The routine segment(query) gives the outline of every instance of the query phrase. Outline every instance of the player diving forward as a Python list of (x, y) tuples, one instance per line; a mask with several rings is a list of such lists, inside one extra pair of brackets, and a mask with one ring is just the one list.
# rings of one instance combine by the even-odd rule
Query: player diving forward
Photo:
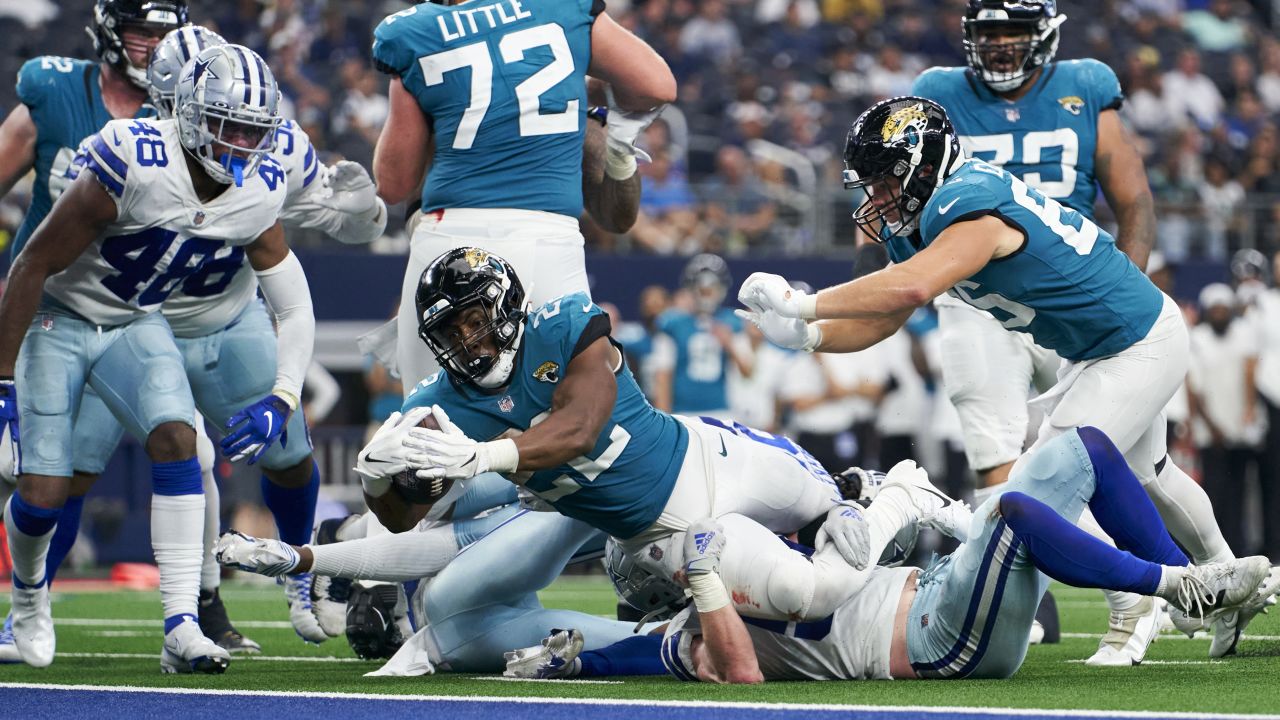
[[(589, 292), (578, 218), (583, 209), (582, 154), (588, 107), (586, 74), (611, 85), (604, 193), (625, 192), (626, 184), (637, 183), (635, 138), (675, 95), (675, 79), (661, 56), (610, 18), (602, 0), (503, 0), (483, 3), (439, 1), (419, 4), (386, 18), (375, 30), (374, 61), (390, 77), (389, 114), (376, 148), (373, 169), (380, 196), (393, 204), (421, 192), (422, 210), (413, 233), (397, 322), (399, 370), (407, 390), (435, 369), (415, 338), (419, 323), (413, 303), (423, 269), (445, 251), (465, 245), (479, 247), (507, 258), (525, 280), (533, 305), (573, 292)], [(625, 231), (609, 221), (608, 230)]]
[[(238, 45), (208, 48), (189, 63), (178, 82), (176, 120), (119, 120), (108, 123), (77, 158), (83, 169), (16, 260), (0, 309), (0, 366), (3, 424), (16, 433), (22, 419), (18, 491), (11, 497), (5, 519), (14, 566), (13, 635), (23, 662), (42, 667), (52, 662), (55, 641), (44, 569), (46, 552), (71, 478), (73, 425), (85, 384), (92, 385), (119, 421), (142, 442), (153, 461), (152, 540), (160, 570), (166, 632), (160, 667), (167, 672), (221, 672), (229, 665), (229, 654), (202, 634), (196, 621), (204, 514), (200, 472), (195, 455), (194, 404), (182, 357), (158, 308), (180, 284), (189, 294), (224, 288), (240, 267), (218, 262), (228, 247), (240, 249), (253, 268), (279, 328), (279, 359), (272, 396), (298, 396), (311, 349), (315, 323), (305, 274), (284, 240), (278, 217), (286, 192), (282, 169), (268, 156), (279, 122), (275, 81), (259, 56)], [(231, 432), (231, 453), (259, 452), (278, 436), (288, 413), (272, 405), (259, 415)]]
[[(1054, 62), (1063, 21), (1054, 0), (969, 0), (963, 20), (967, 67), (930, 69), (917, 78), (910, 94), (933, 99), (946, 109), (965, 153), (1004, 169), (1051, 198), (1093, 220), (1095, 198), (1101, 188), (1118, 219), (1117, 246), (1142, 270), (1154, 242), (1155, 218), (1142, 160), (1128, 137), (1117, 111), (1124, 98), (1113, 70), (1093, 59)], [(944, 387), (961, 416), (965, 453), (985, 488), (1004, 483), (1029, 434), (1028, 390), (1046, 391), (1054, 384), (1061, 357), (1035, 343), (1028, 334), (1007, 330), (990, 314), (945, 294), (936, 299), (944, 347), (942, 370)], [(1129, 594), (1106, 593), (1112, 609), (1109, 631), (1087, 664), (1126, 665), (1140, 661), (1158, 629), (1159, 605), (1152, 600)]]
[[(34, 168), (35, 174), (30, 205), (10, 249), (14, 258), (76, 175), (73, 161), (80, 143), (114, 118), (150, 117), (153, 109), (146, 104), (146, 66), (153, 49), (167, 32), (187, 22), (187, 6), (185, 0), (100, 0), (95, 3), (92, 24), (86, 29), (93, 39), (98, 62), (46, 55), (26, 61), (17, 75), (17, 92), (20, 102), (0, 126), (0, 195), (6, 194), (18, 180)], [(62, 510), (64, 519), (51, 541), (46, 576), (51, 582), (61, 561), (75, 541), (83, 501), (74, 491), (88, 485), (89, 479), (76, 472), (72, 481), (73, 493)], [(6, 618), (4, 631), (0, 631), (0, 662), (19, 662), (9, 629), (10, 619)], [(11, 443), (6, 439), (0, 464), (6, 480), (13, 482), (17, 459)]]
[[(1112, 588), (1162, 597), (1189, 615), (1211, 617), (1245, 605), (1257, 610), (1280, 586), (1275, 577), (1268, 581), (1269, 561), (1261, 556), (1206, 565), (1191, 565), (1166, 531), (1158, 512), (1114, 444), (1099, 430), (1087, 426), (1063, 433), (1039, 446), (1017, 467), (1004, 491), (978, 508), (969, 540), (922, 572), (912, 568), (876, 568), (854, 596), (821, 623), (763, 623), (742, 617), (714, 596), (694, 594), (693, 603), (667, 626), (660, 655), (669, 672), (681, 679), (726, 683), (754, 683), (766, 680), (809, 680), (1006, 678), (1015, 674), (1025, 657), (1034, 613), (1051, 577), (1074, 586)], [(705, 575), (708, 586), (724, 588), (717, 575), (721, 557), (739, 539), (712, 522), (699, 525), (715, 536), (701, 551), (693, 546), (686, 558), (689, 572)], [(1110, 547), (1075, 526), (1086, 504), (1122, 550)]]
[[(757, 274), (745, 282), (738, 296), (767, 336), (788, 347), (835, 352), (859, 351), (896, 331), (914, 309), (946, 291), (998, 318), (1008, 328), (1029, 334), (1038, 343), (1066, 359), (1057, 383), (1044, 398), (1050, 404), (1034, 448), (1084, 423), (1101, 428), (1122, 451), (1145, 488), (1155, 498), (1174, 536), (1202, 564), (1231, 557), (1204, 492), (1166, 456), (1163, 408), (1186, 374), (1188, 335), (1175, 302), (1160, 292), (1116, 246), (1112, 237), (1077, 212), (1063, 206), (1000, 168), (963, 156), (946, 112), (932, 100), (905, 96), (884, 101), (865, 111), (850, 130), (845, 153), (846, 187), (864, 189), (869, 197), (854, 219), (884, 242), (895, 266), (815, 295), (796, 292), (779, 276)], [(1239, 628), (1252, 618), (1241, 615)]]

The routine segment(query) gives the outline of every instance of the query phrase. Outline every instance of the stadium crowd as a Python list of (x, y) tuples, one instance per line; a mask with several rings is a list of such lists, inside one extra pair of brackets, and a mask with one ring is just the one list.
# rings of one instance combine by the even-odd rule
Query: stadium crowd
[[(632, 232), (619, 238), (591, 227), (587, 237), (596, 249), (684, 254), (706, 251), (730, 254), (814, 252), (853, 243), (849, 194), (839, 188), (839, 150), (850, 120), (874, 100), (908, 92), (918, 72), (933, 65), (962, 65), (960, 0), (614, 0), (609, 13), (656, 48), (671, 63), (681, 94), (643, 141), (655, 161), (645, 166), (644, 213)], [(1062, 5), (1071, 31), (1063, 33), (1058, 58), (1095, 57), (1116, 70), (1127, 98), (1122, 113), (1137, 137), (1158, 206), (1160, 248), (1171, 263), (1200, 258), (1221, 262), (1242, 246), (1270, 252), (1280, 247), (1280, 47), (1269, 2), (1237, 0), (1090, 0)], [(285, 114), (297, 119), (320, 149), (367, 165), (387, 110), (386, 79), (371, 67), (371, 29), (381, 18), (406, 6), (401, 0), (237, 0), (192, 3), (192, 17), (259, 51), (275, 70), (288, 101)], [(23, 59), (47, 53), (90, 56), (84, 15), (47, 0), (0, 2), (0, 28), (11, 41), (0, 59), (0, 77), (14, 77)], [(23, 201), (17, 193), (7, 199), (0, 227), (11, 231), (20, 220)], [(10, 83), (2, 83), (0, 109), (6, 112), (17, 101)]]

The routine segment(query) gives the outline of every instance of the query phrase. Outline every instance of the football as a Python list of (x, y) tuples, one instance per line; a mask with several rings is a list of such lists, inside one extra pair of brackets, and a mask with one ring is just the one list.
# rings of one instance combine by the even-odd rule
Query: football
[[(394, 476), (392, 480), (392, 489), (408, 503), (426, 505), (433, 504), (447, 493), (453, 484), (452, 480), (442, 478), (425, 480), (417, 478), (412, 470), (406, 470)], [(430, 429), (439, 429), (439, 425), (433, 414), (427, 414), (417, 426)]]

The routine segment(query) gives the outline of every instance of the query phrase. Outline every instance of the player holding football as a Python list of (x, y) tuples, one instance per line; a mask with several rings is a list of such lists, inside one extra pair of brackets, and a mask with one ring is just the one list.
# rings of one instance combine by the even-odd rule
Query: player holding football
[(298, 396), (311, 352), (315, 324), (305, 274), (285, 242), (278, 218), (287, 191), (283, 170), (268, 154), (281, 121), (276, 111), (279, 91), (262, 59), (241, 46), (225, 45), (205, 50), (188, 64), (178, 82), (176, 120), (114, 120), (88, 141), (77, 159), (82, 171), (15, 261), (0, 309), (0, 370), (4, 427), (16, 433), (21, 419), (19, 483), (5, 516), (14, 568), (13, 634), (23, 662), (40, 667), (52, 662), (55, 642), (45, 574), (45, 555), (73, 474), (72, 428), (85, 384), (93, 386), (116, 418), (144, 444), (153, 462), (152, 537), (160, 575), (166, 634), (160, 665), (165, 672), (223, 672), (230, 655), (202, 634), (196, 621), (204, 513), (199, 465), (195, 456), (194, 405), (182, 354), (158, 308), (179, 285), (190, 295), (225, 290), (240, 266), (218, 261), (240, 251), (253, 268), (279, 329), (277, 374), (269, 398), (246, 409), (253, 414), (232, 430), (224, 445), (230, 455), (260, 453), (283, 435), (291, 410), (270, 400)]
[[(1142, 270), (1154, 243), (1155, 221), (1153, 203), (1142, 162), (1117, 113), (1124, 98), (1113, 70), (1094, 59), (1054, 61), (1065, 16), (1058, 13), (1055, 0), (969, 0), (962, 20), (968, 67), (928, 69), (915, 81), (911, 94), (935, 100), (946, 109), (966, 154), (1003, 168), (1047, 196), (1093, 220), (1094, 201), (1100, 188), (1118, 219), (1116, 246)], [(942, 370), (944, 387), (960, 415), (966, 455), (985, 488), (1004, 483), (1029, 434), (1028, 389), (1045, 392), (1055, 383), (1061, 357), (1035, 343), (1028, 334), (1009, 331), (988, 313), (945, 294), (936, 299), (943, 341)], [(1157, 631), (1160, 610), (1156, 602), (1132, 594), (1106, 593), (1111, 610), (1110, 628), (1088, 665), (1128, 665), (1140, 662)]]
[(615, 23), (604, 10), (604, 0), (504, 0), (494, 3), (423, 3), (389, 17), (375, 29), (374, 58), (378, 68), (391, 75), (389, 115), (375, 150), (373, 171), (381, 198), (395, 204), (421, 191), (422, 211), (413, 234), (397, 323), (399, 370), (407, 389), (436, 369), (418, 342), (414, 300), (422, 270), (442, 252), (465, 245), (484, 248), (508, 258), (526, 280), (534, 305), (571, 292), (588, 292), (583, 242), (577, 223), (583, 208), (583, 136), (588, 121), (587, 74), (609, 83), (612, 90), (603, 193), (626, 192), (637, 184), (635, 139), (665, 104), (675, 100), (675, 80), (665, 62), (646, 44)]
[[(35, 57), (24, 64), (17, 77), (17, 92), (20, 102), (0, 126), (0, 195), (7, 194), (14, 184), (34, 168), (35, 176), (30, 207), (13, 241), (11, 256), (15, 258), (77, 173), (72, 161), (81, 142), (114, 118), (150, 117), (154, 113), (147, 103), (146, 67), (153, 50), (168, 31), (187, 23), (186, 0), (99, 0), (94, 5), (92, 24), (87, 29), (93, 38), (97, 61), (50, 56)], [(72, 494), (63, 508), (62, 521), (51, 541), (46, 576), (51, 582), (60, 563), (75, 542), (85, 491), (93, 479), (78, 471), (72, 479)], [(9, 631), (10, 621), (8, 617), (0, 634), (0, 662), (20, 662)], [(11, 442), (2, 447), (6, 455), (0, 463), (11, 481), (18, 461)]]
[(1047, 416), (1033, 449), (1078, 425), (1098, 426), (1117, 444), (1152, 497), (1177, 498), (1178, 503), (1158, 503), (1173, 533), (1198, 563), (1231, 558), (1204, 492), (1167, 458), (1162, 408), (1186, 375), (1187, 332), (1175, 303), (1157, 289), (1115, 245), (1113, 238), (1079, 213), (1056, 202), (1000, 168), (964, 156), (945, 111), (932, 100), (908, 97), (882, 101), (863, 113), (850, 131), (845, 151), (846, 187), (863, 189), (869, 197), (854, 219), (884, 243), (895, 266), (812, 296), (792, 290), (783, 277), (755, 274), (740, 288), (739, 297), (766, 335), (779, 344), (808, 351), (853, 352), (874, 344), (898, 329), (913, 310), (946, 291), (998, 318), (1006, 328), (1021, 331), (1066, 359), (1057, 384), (1046, 394)]

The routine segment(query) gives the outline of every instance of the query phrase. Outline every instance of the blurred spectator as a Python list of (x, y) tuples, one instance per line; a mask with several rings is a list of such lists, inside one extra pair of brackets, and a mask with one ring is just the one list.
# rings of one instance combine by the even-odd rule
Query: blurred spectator
[(1271, 37), (1264, 44), (1261, 53), (1261, 73), (1256, 82), (1256, 88), (1262, 101), (1268, 112), (1273, 114), (1280, 113), (1280, 42)]
[(667, 151), (659, 150), (652, 155), (652, 162), (640, 166), (643, 179), (639, 216), (630, 233), (643, 249), (662, 254), (685, 251), (693, 243), (695, 248), (699, 239), (694, 235), (699, 225), (696, 199), (684, 177), (673, 172)]
[(1240, 212), (1245, 198), (1243, 188), (1231, 175), (1227, 164), (1215, 156), (1206, 160), (1204, 177), (1198, 189), (1201, 209), (1204, 218), (1203, 247), (1204, 256), (1219, 261), (1226, 260), (1229, 235), (1239, 231), (1242, 216)]
[(685, 52), (694, 56), (699, 56), (714, 64), (723, 65), (737, 58), (743, 49), (737, 27), (729, 17), (727, 8), (723, 0), (703, 0), (700, 5), (698, 15), (684, 25), (679, 37), (679, 46)]
[[(1271, 557), (1280, 557), (1280, 491), (1280, 289), (1275, 286), (1261, 290), (1245, 315), (1258, 339), (1259, 357), (1255, 377), (1268, 429), (1264, 446), (1264, 454), (1260, 467), (1260, 483), (1262, 494), (1264, 553)], [(1273, 284), (1280, 276), (1280, 250), (1272, 256), (1271, 275)]]
[(1224, 108), (1224, 102), (1220, 91), (1210, 78), (1201, 72), (1201, 57), (1198, 51), (1188, 48), (1179, 53), (1176, 68), (1163, 76), (1163, 92), (1171, 117), (1175, 120), (1188, 117), (1196, 122), (1201, 128), (1210, 128), (1216, 124)]
[(623, 347), (632, 370), (646, 396), (655, 405), (661, 404), (670, 405), (670, 399), (666, 397), (660, 398), (655, 394), (656, 376), (659, 371), (669, 371), (673, 365), (675, 351), (670, 337), (657, 330), (657, 320), (670, 306), (670, 295), (666, 288), (660, 285), (650, 285), (642, 291), (639, 300), (640, 319), (636, 322), (623, 322), (612, 335)]
[(1235, 0), (1211, 0), (1207, 10), (1193, 10), (1184, 14), (1182, 22), (1183, 29), (1190, 35), (1201, 49), (1210, 52), (1226, 52), (1239, 49), (1245, 46), (1249, 37), (1249, 29), (1245, 21), (1235, 14)]
[(873, 351), (847, 354), (801, 353), (794, 354), (784, 373), (778, 398), (790, 411), (789, 428), (798, 443), (807, 450), (830, 472), (839, 472), (853, 465), (874, 466), (874, 427), (875, 407), (884, 395), (887, 373)]
[(706, 220), (711, 231), (723, 237), (726, 248), (732, 252), (740, 252), (750, 247), (757, 247), (763, 244), (777, 216), (776, 204), (768, 197), (762, 184), (755, 174), (748, 156), (740, 147), (724, 146), (717, 154), (717, 174), (703, 186), (703, 197), (706, 204)]
[(1258, 361), (1258, 344), (1253, 328), (1236, 316), (1237, 296), (1230, 286), (1215, 282), (1205, 287), (1199, 295), (1203, 321), (1191, 330), (1191, 360), (1188, 381), (1196, 441), (1201, 453), (1204, 485), (1211, 499), (1224, 537), (1238, 556), (1249, 555), (1243, 527), (1246, 476), (1256, 463), (1256, 447), (1261, 438), (1263, 417), (1259, 412), (1255, 374)]
[(797, 24), (806, 29), (811, 28), (822, 19), (821, 11), (816, 0), (757, 0), (754, 15), (756, 23), (760, 25), (767, 25), (790, 20), (793, 15)]
[(909, 94), (915, 77), (925, 68), (915, 61), (909, 65), (905, 62), (901, 52), (896, 46), (886, 46), (879, 52), (876, 63), (867, 70), (867, 82), (869, 93), (874, 101)]
[(383, 365), (367, 357), (365, 363), (364, 384), (369, 396), (368, 414), (369, 420), (364, 441), (366, 444), (382, 424), (395, 412), (400, 411), (404, 400), (403, 387), (400, 380), (391, 376)]

